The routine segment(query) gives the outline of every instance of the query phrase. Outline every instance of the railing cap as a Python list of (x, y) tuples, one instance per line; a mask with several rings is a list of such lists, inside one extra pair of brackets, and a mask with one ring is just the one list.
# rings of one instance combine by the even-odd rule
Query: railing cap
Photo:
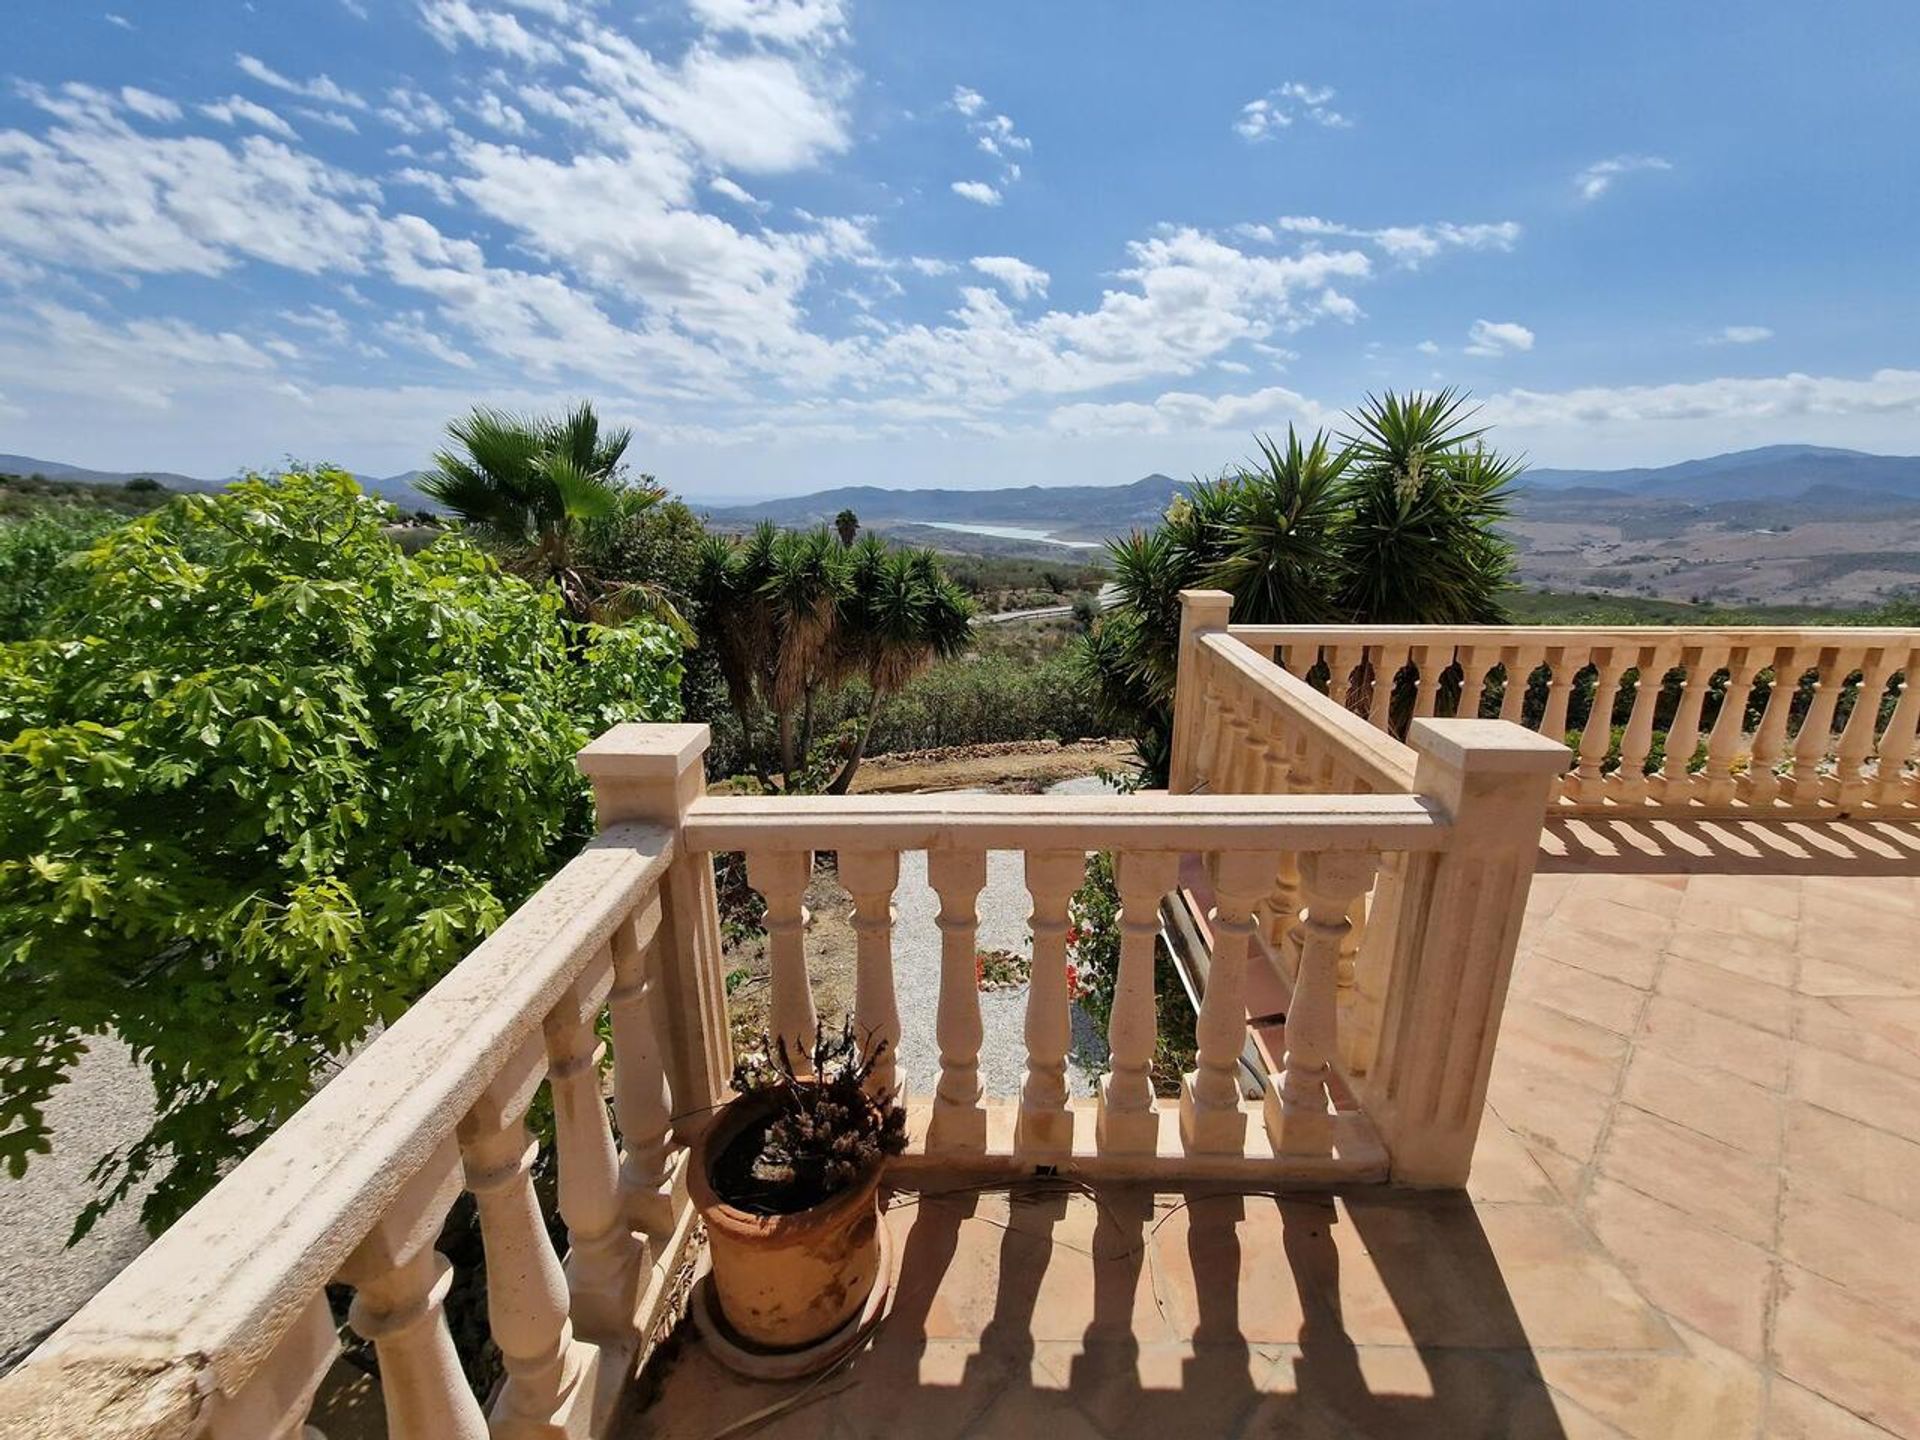
[(575, 761), (582, 774), (592, 780), (647, 780), (670, 779), (700, 764), (710, 742), (711, 731), (709, 725), (682, 723), (621, 723), (610, 728), (579, 751)]
[(1414, 749), (1449, 767), (1483, 773), (1556, 774), (1565, 769), (1572, 755), (1568, 747), (1511, 722), (1497, 719), (1451, 719), (1414, 718), (1408, 731), (1407, 742)]

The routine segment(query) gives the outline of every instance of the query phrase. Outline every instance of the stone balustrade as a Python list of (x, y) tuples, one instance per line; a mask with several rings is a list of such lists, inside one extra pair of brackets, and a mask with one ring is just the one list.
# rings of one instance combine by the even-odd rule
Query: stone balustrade
[(1920, 773), (1911, 765), (1920, 724), (1920, 688), (1906, 683), (1920, 665), (1920, 630), (1887, 628), (1657, 627), (1224, 626), (1225, 634), (1294, 677), (1308, 679), (1382, 732), (1401, 734), (1412, 719), (1444, 714), (1505, 718), (1558, 740), (1578, 729), (1576, 762), (1556, 781), (1551, 798), (1557, 808), (1576, 813), (1685, 812), (1697, 815), (1816, 815), (1911, 812), (1920, 802)]
[[(1501, 721), (1418, 718), (1398, 741), (1226, 634), (1223, 611), (1184, 638), (1175, 792), (1095, 795), (707, 796), (704, 726), (616, 726), (580, 754), (604, 827), (600, 836), (0, 1386), (0, 1432), (69, 1437), (298, 1437), (337, 1345), (325, 1287), (353, 1287), (348, 1324), (377, 1349), (391, 1435), (598, 1437), (667, 1301), (693, 1226), (681, 1169), (733, 1065), (711, 854), (744, 851), (749, 881), (766, 897), (773, 1028), (797, 1040), (815, 1025), (802, 904), (814, 852), (833, 850), (855, 907), (857, 1027), (896, 1040), (891, 904), (902, 851), (924, 851), (939, 904), (938, 1082), (931, 1096), (907, 1095), (911, 1140), (900, 1170), (988, 1181), (1048, 1170), (1099, 1180), (1464, 1184), (1549, 790), (1569, 760), (1564, 747)], [(984, 1097), (978, 1067), (983, 1021), (975, 979), (975, 910), (990, 849), (1020, 852), (1033, 902), (1034, 966), (1023, 1025), (1027, 1067), (1018, 1097)], [(1115, 855), (1122, 939), (1110, 1031), (1113, 1071), (1091, 1101), (1068, 1098), (1067, 906), (1095, 849)], [(1185, 857), (1199, 857), (1211, 881), (1211, 946), (1194, 1069), (1164, 1102), (1150, 1084), (1158, 914)], [(506, 1378), (481, 1405), (463, 1379), (443, 1312), (451, 1268), (434, 1246), (449, 1208), (464, 1189), (475, 1197), (489, 1280), (489, 1320)], [(1250, 974), (1284, 954), (1290, 991), (1284, 1049), (1262, 1100), (1243, 1100), (1237, 1079)], [(535, 1187), (528, 1111), (543, 1084), (550, 1095), (564, 1255), (549, 1240)], [(1350, 1001), (1357, 915), (1377, 977), (1377, 1004)], [(1363, 1066), (1346, 1030), (1367, 1016)]]

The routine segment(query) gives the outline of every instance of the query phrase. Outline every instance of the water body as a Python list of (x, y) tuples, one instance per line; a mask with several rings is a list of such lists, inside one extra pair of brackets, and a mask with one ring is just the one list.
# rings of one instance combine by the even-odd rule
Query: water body
[(933, 528), (1014, 540), (1037, 541), (1075, 548), (1098, 548), (1100, 542), (1057, 538), (1049, 531), (1024, 527), (967, 522), (916, 521)]

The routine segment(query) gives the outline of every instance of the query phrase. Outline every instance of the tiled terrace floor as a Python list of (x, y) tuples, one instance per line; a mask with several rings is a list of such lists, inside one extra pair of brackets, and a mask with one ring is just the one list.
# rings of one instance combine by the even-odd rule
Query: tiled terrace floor
[[(690, 1335), (659, 1357), (630, 1435), (675, 1437), (1096, 1436), (1719, 1437), (1920, 1437), (1920, 884), (1907, 837), (1739, 852), (1744, 839), (1671, 835), (1665, 860), (1595, 832), (1565, 832), (1548, 849), (1578, 872), (1540, 875), (1502, 1036), (1474, 1181), (1466, 1197), (1150, 1194), (1115, 1188), (895, 1196), (890, 1214), (898, 1276), (890, 1313), (864, 1352), (810, 1388), (737, 1383), (715, 1367)], [(1738, 874), (1678, 873), (1737, 861)], [(739, 1431), (726, 1428), (772, 1406), (779, 1411)]]

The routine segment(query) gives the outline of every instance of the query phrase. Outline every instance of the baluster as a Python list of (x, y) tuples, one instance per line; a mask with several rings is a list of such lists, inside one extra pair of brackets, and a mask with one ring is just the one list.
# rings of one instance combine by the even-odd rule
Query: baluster
[(488, 1322), (508, 1377), (492, 1414), (495, 1437), (584, 1436), (592, 1405), (599, 1351), (574, 1339), (566, 1277), (547, 1233), (531, 1175), (539, 1147), (524, 1123), (525, 1112), (545, 1074), (544, 1058), (536, 1042), (528, 1042), (505, 1066), (458, 1127), (467, 1187), (475, 1198), (485, 1252)]
[(1620, 767), (1613, 776), (1613, 788), (1620, 804), (1642, 803), (1649, 793), (1650, 784), (1644, 768), (1651, 749), (1655, 715), (1667, 671), (1677, 657), (1677, 647), (1655, 642), (1641, 651), (1633, 704), (1621, 744)]
[(1350, 709), (1355, 696), (1354, 675), (1365, 655), (1365, 648), (1342, 645), (1330, 649), (1328, 690), (1329, 698), (1342, 707)]
[(1249, 721), (1245, 708), (1245, 698), (1236, 678), (1221, 696), (1217, 759), (1213, 769), (1216, 781), (1210, 788), (1210, 794), (1240, 794)]
[(1878, 806), (1896, 806), (1907, 802), (1909, 786), (1904, 766), (1916, 742), (1916, 728), (1920, 721), (1920, 668), (1920, 649), (1905, 653), (1898, 699), (1878, 748), (1873, 799)]
[(940, 1072), (928, 1137), (928, 1150), (985, 1150), (986, 1124), (978, 1062), (983, 1035), (978, 989), (975, 930), (977, 897), (986, 880), (986, 860), (981, 851), (940, 849), (927, 852), (928, 879), (939, 898), (938, 928), (941, 934), (941, 970), (936, 1025)]
[(1033, 955), (1025, 1018), (1027, 1062), (1014, 1147), (1022, 1153), (1063, 1154), (1072, 1151), (1072, 1117), (1067, 1108), (1066, 1056), (1071, 1043), (1070, 1016), (1066, 974), (1066, 934), (1070, 899), (1085, 874), (1085, 854), (1076, 850), (1028, 851), (1025, 858), (1026, 881), (1032, 900)]
[[(1298, 880), (1297, 859), (1293, 852), (1282, 852), (1278, 858), (1270, 892), (1264, 904), (1264, 935), (1274, 956), (1284, 967), (1287, 936), (1298, 916)], [(1267, 737), (1266, 756), (1267, 766), (1266, 793), (1281, 796), (1292, 792), (1292, 745), (1276, 731)]]
[(1771, 653), (1755, 647), (1738, 647), (1731, 652), (1728, 662), (1728, 681), (1721, 707), (1709, 736), (1707, 762), (1702, 772), (1704, 803), (1710, 806), (1725, 806), (1733, 799), (1735, 784), (1731, 769), (1744, 729), (1746, 707), (1760, 664)]
[(1253, 928), (1252, 910), (1271, 884), (1280, 856), (1271, 852), (1226, 852), (1214, 856), (1215, 907), (1209, 919), (1214, 944), (1196, 1028), (1198, 1047), (1196, 1069), (1184, 1078), (1180, 1102), (1180, 1127), (1184, 1148), (1191, 1153), (1243, 1153), (1245, 1146), (1245, 1116), (1241, 1109), (1237, 1068), (1246, 1038), (1245, 973)]
[(405, 1185), (341, 1268), (340, 1278), (356, 1288), (347, 1323), (376, 1348), (388, 1434), (395, 1440), (488, 1440), (487, 1424), (465, 1380), (444, 1316), (444, 1301), (454, 1279), (451, 1264), (433, 1246), (461, 1184), (459, 1158), (450, 1135)]
[(1812, 697), (1794, 744), (1790, 796), (1795, 807), (1810, 807), (1820, 803), (1823, 786), (1820, 768), (1831, 745), (1834, 713), (1862, 652), (1852, 649), (1832, 649), (1821, 652)]
[(1754, 738), (1744, 798), (1753, 807), (1770, 807), (1777, 802), (1782, 787), (1778, 768), (1785, 753), (1787, 731), (1793, 706), (1806, 665), (1805, 653), (1795, 648), (1783, 648), (1777, 652), (1772, 663), (1773, 677), (1761, 723)]
[(572, 1295), (571, 1312), (576, 1331), (585, 1339), (615, 1345), (629, 1338), (634, 1323), (642, 1245), (626, 1224), (619, 1180), (619, 1162), (601, 1086), (600, 1062), (604, 1053), (595, 1026), (612, 985), (611, 955), (604, 950), (569, 988), (544, 1023), (550, 1089), (554, 1105), (559, 1209), (568, 1229), (569, 1252), (566, 1267)]
[(324, 1292), (316, 1292), (267, 1358), (233, 1397), (211, 1396), (205, 1431), (193, 1432), (209, 1440), (312, 1440), (319, 1435), (306, 1424), (315, 1394), (340, 1351), (336, 1326)]
[(1375, 667), (1373, 691), (1368, 716), (1371, 724), (1384, 731), (1390, 729), (1392, 702), (1398, 675), (1406, 667), (1411, 651), (1408, 646), (1381, 646)]
[(1506, 670), (1506, 678), (1499, 718), (1516, 724), (1524, 723), (1524, 708), (1533, 673), (1544, 662), (1544, 651), (1536, 647), (1519, 647), (1506, 650), (1503, 660)]
[(1351, 1028), (1350, 1022), (1360, 998), (1357, 986), (1357, 961), (1365, 935), (1369, 909), (1369, 894), (1364, 890), (1353, 898), (1347, 912), (1348, 929), (1340, 942), (1336, 971), (1336, 994), (1337, 1033), (1341, 1036), (1343, 1055), (1347, 1046), (1347, 1037)]
[(855, 1028), (864, 1045), (881, 1047), (866, 1088), (877, 1096), (891, 1094), (898, 1086), (897, 1055), (901, 1032), (895, 989), (891, 943), (893, 926), (892, 897), (898, 881), (899, 859), (896, 851), (844, 851), (839, 854), (839, 875), (854, 904), (852, 923), (856, 938)]
[(1631, 651), (1611, 646), (1595, 653), (1596, 681), (1591, 707), (1581, 733), (1577, 767), (1573, 777), (1574, 798), (1590, 805), (1601, 800), (1605, 782), (1603, 767), (1611, 746), (1612, 715), (1621, 678)]
[(1451, 648), (1446, 646), (1420, 646), (1414, 650), (1417, 660), (1417, 678), (1413, 712), (1413, 718), (1428, 718), (1435, 714), (1439, 696), (1441, 677), (1451, 660)]
[(812, 873), (811, 851), (752, 851), (747, 856), (748, 881), (766, 902), (765, 925), (770, 972), (770, 1016), (773, 1042), (785, 1048), (797, 1076), (811, 1076), (811, 1048), (818, 1032), (818, 1019), (810, 987), (804, 947), (805, 911), (803, 897)]
[(1270, 1077), (1262, 1111), (1276, 1154), (1326, 1156), (1332, 1150), (1332, 1112), (1327, 1086), (1334, 1057), (1338, 1054), (1337, 968), (1353, 905), (1371, 882), (1377, 862), (1371, 854), (1310, 853), (1300, 858), (1306, 905), (1305, 931), (1294, 991), (1287, 1013), (1284, 1061), (1280, 1077)]
[(1586, 665), (1579, 652), (1568, 647), (1555, 647), (1546, 652), (1544, 663), (1548, 666), (1549, 674), (1542, 717), (1537, 732), (1554, 741), (1563, 741), (1567, 731), (1566, 719), (1568, 708), (1578, 674)]
[(1204, 789), (1210, 793), (1217, 792), (1216, 774), (1222, 729), (1220, 686), (1210, 678), (1200, 689), (1201, 713), (1196, 722), (1198, 727), (1194, 762), (1195, 790)]
[(1459, 718), (1478, 718), (1486, 689), (1494, 669), (1502, 663), (1503, 652), (1495, 647), (1474, 647), (1464, 646), (1459, 649), (1458, 660), (1461, 670), (1461, 690), (1454, 714)]
[(1688, 768), (1698, 746), (1702, 710), (1709, 691), (1712, 677), (1726, 662), (1728, 652), (1724, 649), (1697, 647), (1684, 650), (1681, 657), (1684, 669), (1678, 706), (1669, 729), (1667, 747), (1656, 793), (1664, 804), (1686, 804), (1695, 785)]
[(1873, 752), (1879, 714), (1889, 672), (1892, 668), (1892, 651), (1884, 647), (1867, 651), (1862, 664), (1862, 679), (1836, 749), (1834, 781), (1834, 801), (1838, 805), (1850, 811), (1868, 798), (1869, 782), (1864, 768), (1865, 760)]
[(659, 937), (662, 903), (657, 891), (643, 904), (632, 919), (615, 930), (612, 943), (614, 982), (609, 998), (610, 1026), (614, 1059), (614, 1104), (622, 1147), (619, 1183), (622, 1210), (629, 1226), (646, 1234), (658, 1246), (674, 1229), (670, 1159), (671, 1106), (655, 1009), (655, 979), (660, 967)]
[(1115, 878), (1121, 901), (1119, 920), (1121, 947), (1109, 1028), (1110, 1072), (1100, 1086), (1097, 1144), (1104, 1153), (1155, 1154), (1158, 1147), (1158, 1121), (1150, 1072), (1157, 1034), (1154, 967), (1161, 899), (1176, 885), (1179, 857), (1171, 852), (1122, 852), (1115, 857)]

